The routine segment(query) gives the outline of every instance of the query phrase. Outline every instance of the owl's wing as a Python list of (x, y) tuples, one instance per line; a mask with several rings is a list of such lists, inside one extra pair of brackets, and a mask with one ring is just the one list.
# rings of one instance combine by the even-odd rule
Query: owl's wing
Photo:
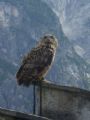
[(35, 77), (39, 76), (39, 75), (43, 74), (43, 71), (47, 69), (50, 64), (51, 64), (53, 55), (46, 49), (42, 47), (38, 47), (40, 48), (35, 48), (31, 50), (31, 52), (27, 54), (27, 55), (24, 59), (22, 64), (19, 70), (16, 75), (16, 77), (19, 82), (22, 81), (29, 80), (27, 79), (31, 80)]

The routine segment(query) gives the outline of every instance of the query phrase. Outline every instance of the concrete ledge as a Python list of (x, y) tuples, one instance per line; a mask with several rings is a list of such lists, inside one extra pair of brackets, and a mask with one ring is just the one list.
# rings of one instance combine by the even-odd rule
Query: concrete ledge
[(49, 119), (44, 117), (36, 116), (38, 115), (27, 114), (19, 112), (18, 112), (11, 110), (0, 108), (0, 120), (5, 120), (3, 119), (8, 120), (14, 120), (12, 119), (16, 120), (14, 119), (19, 120), (51, 120)]
[(56, 85), (53, 83), (44, 83), (42, 84), (43, 88), (45, 88), (49, 89), (50, 88), (51, 89), (63, 91), (67, 92), (74, 93), (87, 96), (89, 99), (90, 97), (90, 91), (87, 90), (74, 87), (69, 86), (71, 87), (68, 86), (64, 86)]
[[(42, 112), (43, 116), (47, 117), (54, 120), (90, 120), (90, 91), (84, 90), (79, 88), (63, 86), (55, 85), (51, 83), (43, 83), (42, 86)], [(39, 101), (39, 95), (38, 93), (38, 98), (37, 98)]]
[(14, 119), (19, 120), (48, 120), (52, 119), (53, 120), (90, 120), (90, 91), (85, 90), (73, 87), (69, 87), (65, 86), (55, 85), (52, 83), (43, 83), (42, 86), (42, 115), (43, 117), (38, 116), (40, 109), (39, 111), (40, 95), (40, 91), (38, 86), (37, 95), (37, 104), (36, 108), (37, 112), (37, 115), (29, 114), (27, 114), (11, 110), (4, 109), (0, 108), (0, 120), (4, 119), (7, 120), (16, 120)]

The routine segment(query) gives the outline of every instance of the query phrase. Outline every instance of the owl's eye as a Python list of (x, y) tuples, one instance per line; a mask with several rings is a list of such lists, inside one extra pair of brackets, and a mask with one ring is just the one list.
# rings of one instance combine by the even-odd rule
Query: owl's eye
[(50, 38), (54, 39), (53, 35), (52, 37), (51, 35)]
[(44, 39), (48, 38), (46, 37), (48, 36), (44, 36)]

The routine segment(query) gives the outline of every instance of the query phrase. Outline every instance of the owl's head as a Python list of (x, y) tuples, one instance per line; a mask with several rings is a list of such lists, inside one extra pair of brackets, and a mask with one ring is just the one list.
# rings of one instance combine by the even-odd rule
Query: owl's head
[(43, 36), (39, 42), (39, 45), (47, 46), (51, 46), (52, 48), (56, 49), (58, 45), (58, 42), (55, 36), (48, 34), (50, 35), (45, 35), (44, 38)]

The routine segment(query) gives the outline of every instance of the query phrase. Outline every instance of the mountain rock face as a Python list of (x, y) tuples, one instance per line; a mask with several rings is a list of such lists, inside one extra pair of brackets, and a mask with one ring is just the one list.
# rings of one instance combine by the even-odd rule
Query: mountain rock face
[(41, 0), (45, 2), (46, 2), (49, 7), (50, 5), (50, 7), (58, 17), (62, 26), (63, 31), (65, 35), (69, 38), (69, 40), (73, 42), (75, 49), (77, 53), (78, 54), (82, 56), (86, 61), (90, 62), (90, 46), (89, 48), (90, 42), (90, 0), (61, 0)]
[(16, 1), (8, 0), (0, 0), (0, 57), (0, 106), (3, 107), (8, 108), (15, 109), (19, 111), (30, 112), (32, 112), (32, 86), (29, 87), (31, 88), (20, 87), (17, 85), (15, 75), (20, 65), (20, 62), (23, 56), (35, 46), (39, 40), (44, 34), (51, 33), (55, 35), (57, 37), (59, 45), (57, 51), (56, 58), (52, 67), (47, 76), (47, 79), (57, 84), (69, 86), (79, 87), (81, 88), (90, 90), (90, 65), (87, 61), (87, 60), (82, 57), (81, 54), (78, 54), (77, 51), (83, 52), (82, 48), (79, 47), (77, 42), (77, 47), (75, 42), (74, 44), (65, 33), (62, 24), (58, 16), (52, 8), (51, 5), (54, 7), (52, 3), (45, 2), (45, 0), (15, 0)]

